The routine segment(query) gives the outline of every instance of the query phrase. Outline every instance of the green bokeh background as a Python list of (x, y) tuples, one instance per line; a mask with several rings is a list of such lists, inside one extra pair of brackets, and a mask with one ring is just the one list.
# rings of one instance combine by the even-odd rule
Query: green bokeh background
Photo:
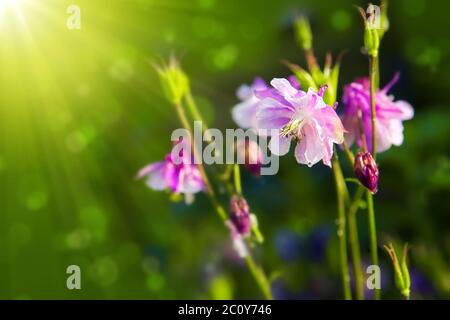
[[(170, 132), (179, 126), (174, 111), (164, 98), (152, 62), (176, 54), (191, 79), (194, 94), (211, 127), (234, 128), (229, 111), (237, 101), (235, 90), (241, 83), (250, 83), (257, 74), (267, 79), (289, 75), (279, 60), (287, 59), (304, 65), (304, 57), (294, 41), (292, 21), (295, 11), (307, 15), (313, 26), (315, 51), (321, 61), (328, 50), (334, 54), (347, 50), (342, 64), (341, 85), (367, 73), (367, 57), (361, 54), (363, 26), (354, 5), (367, 5), (364, 1), (146, 0), (44, 0), (40, 1), (16, 0), (21, 10), (6, 9), (0, 21), (0, 298), (15, 299), (82, 298), (161, 299), (196, 298), (259, 298), (260, 294), (246, 268), (232, 255), (228, 233), (212, 210), (205, 196), (200, 195), (193, 206), (171, 202), (168, 194), (151, 191), (134, 178), (138, 169), (148, 163), (162, 159), (171, 147)], [(376, 198), (379, 243), (411, 243), (411, 265), (417, 275), (413, 298), (450, 298), (450, 125), (450, 78), (448, 16), (450, 5), (447, 1), (392, 0), (389, 8), (390, 28), (383, 41), (381, 51), (381, 83), (385, 83), (399, 70), (403, 76), (393, 91), (397, 98), (408, 100), (416, 110), (415, 118), (405, 123), (405, 143), (380, 155), (380, 191)], [(311, 169), (297, 164), (292, 156), (281, 158), (281, 168), (278, 176), (255, 178), (244, 172), (244, 191), (253, 210), (258, 216), (266, 240), (256, 257), (276, 280), (278, 297), (305, 298), (336, 298), (341, 296), (335, 226), (336, 210), (331, 171), (319, 163)], [(329, 235), (323, 248), (295, 247), (294, 259), (280, 253), (293, 237), (297, 242), (317, 231), (318, 226)], [(82, 290), (69, 291), (66, 287), (66, 267), (72, 264), (80, 265), (82, 273)], [(386, 298), (399, 298), (392, 284), (391, 267), (385, 253), (380, 250)], [(81, 30), (66, 29), (67, 7), (74, 3), (81, 8)], [(369, 261), (366, 214), (360, 211), (359, 220), (364, 260)], [(323, 256), (316, 260), (305, 252), (323, 250)]]

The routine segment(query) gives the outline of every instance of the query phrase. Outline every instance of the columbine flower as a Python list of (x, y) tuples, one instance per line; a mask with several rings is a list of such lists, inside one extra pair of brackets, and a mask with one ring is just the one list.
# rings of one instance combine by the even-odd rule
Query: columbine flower
[(190, 155), (188, 153), (184, 153), (182, 148), (177, 148), (177, 152), (180, 149), (179, 154), (175, 154), (175, 147), (170, 154), (166, 155), (164, 161), (156, 162), (148, 165), (139, 171), (138, 178), (147, 178), (147, 184), (151, 189), (160, 191), (163, 190), (169, 190), (177, 194), (181, 193), (184, 194), (188, 203), (192, 198), (193, 194), (204, 190), (205, 186), (197, 166), (193, 162)]
[(238, 153), (238, 156), (242, 157), (243, 162), (245, 166), (253, 175), (258, 176), (260, 175), (260, 171), (262, 166), (264, 157), (260, 147), (256, 141), (249, 139), (251, 140), (238, 140), (236, 143), (236, 149)]
[[(258, 92), (267, 90), (269, 87), (267, 83), (260, 77), (256, 77), (254, 81), (250, 86), (246, 85), (242, 85), (238, 88), (237, 93), (237, 97), (242, 101), (232, 108), (232, 117), (238, 126), (244, 129), (248, 129), (250, 128), (257, 129), (257, 121), (256, 117), (257, 109), (257, 105), (260, 100), (256, 95)], [(296, 88), (299, 88), (299, 84), (295, 76), (290, 76), (288, 79), (291, 84)]]
[[(393, 97), (387, 95), (388, 92), (398, 80), (399, 77), (397, 73), (392, 80), (382, 89), (375, 93), (376, 116), (377, 126), (376, 124), (377, 154), (387, 150), (393, 145), (400, 146), (403, 142), (403, 126), (402, 121), (411, 119), (414, 115), (414, 111), (411, 105), (405, 101), (398, 101), (394, 102)], [(348, 132), (345, 136), (346, 141), (350, 145), (355, 141), (362, 149), (363, 143), (359, 127), (357, 113), (360, 107), (362, 114), (362, 125), (367, 142), (368, 150), (373, 153), (372, 146), (372, 133), (371, 118), (370, 95), (370, 84), (368, 78), (362, 78), (344, 87), (343, 102), (345, 106), (343, 117), (343, 123)]]
[(274, 89), (270, 89), (256, 93), (261, 99), (257, 116), (259, 128), (276, 129), (280, 132), (272, 137), (269, 147), (274, 154), (285, 155), (289, 150), (292, 139), (297, 141), (295, 152), (297, 162), (311, 166), (322, 160), (324, 164), (331, 167), (331, 158), (333, 154), (333, 143), (341, 144), (344, 140), (344, 128), (340, 119), (333, 108), (325, 104), (323, 97), (326, 87), (321, 88), (318, 93), (311, 89), (306, 92), (296, 89), (285, 79), (274, 79), (270, 82)]
[(359, 181), (373, 193), (377, 193), (377, 188), (379, 176), (379, 171), (375, 161), (372, 156), (369, 152), (365, 153), (359, 152), (358, 153), (355, 158), (354, 165), (354, 170), (355, 174)]

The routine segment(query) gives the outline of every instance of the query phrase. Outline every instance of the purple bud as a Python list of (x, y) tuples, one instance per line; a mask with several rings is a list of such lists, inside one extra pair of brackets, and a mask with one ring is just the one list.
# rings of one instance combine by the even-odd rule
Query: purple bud
[(377, 187), (379, 176), (379, 171), (377, 165), (372, 156), (369, 152), (363, 153), (359, 151), (355, 158), (354, 165), (354, 171), (356, 176), (362, 184), (366, 187), (373, 193), (377, 193)]
[(247, 235), (250, 233), (250, 229), (251, 225), (249, 207), (246, 200), (242, 196), (233, 195), (230, 201), (230, 219), (235, 227), (237, 232), (241, 235)]

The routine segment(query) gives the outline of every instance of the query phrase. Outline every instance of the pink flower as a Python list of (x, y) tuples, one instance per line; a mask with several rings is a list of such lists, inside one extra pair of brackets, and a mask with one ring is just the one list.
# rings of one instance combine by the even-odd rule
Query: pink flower
[(325, 104), (323, 97), (326, 87), (317, 92), (310, 89), (306, 92), (296, 89), (285, 79), (274, 79), (270, 82), (273, 88), (255, 93), (261, 100), (258, 105), (257, 121), (259, 128), (278, 130), (278, 134), (272, 136), (269, 147), (274, 154), (285, 155), (289, 150), (293, 138), (297, 143), (295, 150), (295, 155), (297, 162), (311, 166), (322, 160), (324, 164), (331, 167), (331, 160), (333, 153), (333, 143), (340, 144), (344, 142), (344, 128), (340, 119), (333, 108)]
[(237, 93), (237, 97), (242, 101), (232, 108), (232, 117), (238, 126), (245, 129), (252, 128), (256, 128), (257, 126), (256, 118), (257, 104), (259, 101), (255, 94), (255, 91), (266, 90), (268, 87), (265, 81), (258, 76), (250, 86), (246, 85), (242, 85), (238, 88)]
[[(170, 190), (175, 193), (182, 193), (188, 196), (201, 191), (204, 191), (205, 186), (197, 166), (193, 162), (189, 154), (183, 152), (183, 148), (174, 148), (171, 153), (166, 156), (164, 161), (156, 162), (148, 165), (139, 171), (138, 178), (147, 178), (147, 185), (154, 190)], [(175, 153), (179, 150), (181, 150), (178, 155)]]
[[(242, 101), (234, 106), (232, 110), (232, 117), (238, 126), (244, 129), (248, 129), (250, 128), (257, 129), (257, 121), (256, 116), (258, 107), (256, 106), (260, 100), (257, 96), (258, 92), (267, 90), (269, 87), (267, 83), (260, 77), (256, 77), (253, 83), (249, 86), (244, 84), (240, 86), (237, 91), (237, 97)], [(291, 76), (287, 78), (293, 86), (298, 89), (300, 86), (295, 76)]]
[[(411, 105), (405, 101), (394, 101), (392, 97), (386, 94), (398, 80), (399, 77), (397, 73), (392, 80), (382, 89), (375, 93), (376, 119), (377, 123), (376, 127), (377, 141), (376, 152), (379, 153), (387, 150), (393, 145), (398, 146), (403, 143), (403, 126), (402, 121), (413, 118), (414, 111)], [(350, 145), (356, 141), (359, 147), (363, 148), (363, 143), (359, 129), (357, 113), (360, 107), (362, 114), (362, 125), (366, 139), (368, 150), (372, 153), (372, 134), (369, 79), (365, 78), (361, 78), (345, 86), (344, 90), (343, 101), (345, 107), (344, 112), (342, 117), (344, 125), (348, 132), (345, 136), (346, 142)]]

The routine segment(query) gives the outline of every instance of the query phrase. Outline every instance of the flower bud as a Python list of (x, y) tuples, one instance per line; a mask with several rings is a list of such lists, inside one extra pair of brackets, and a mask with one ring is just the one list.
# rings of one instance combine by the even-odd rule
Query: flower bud
[(364, 38), (364, 42), (365, 48), (369, 56), (375, 57), (378, 56), (378, 51), (380, 43), (379, 34), (378, 29), (367, 27), (365, 29)]
[(173, 103), (176, 104), (180, 103), (182, 99), (189, 90), (189, 80), (187, 76), (184, 72), (179, 65), (178, 61), (172, 57), (168, 64), (164, 64), (160, 66), (156, 66), (156, 69), (160, 77), (160, 80), (165, 94), (168, 100)]
[(380, 40), (389, 29), (390, 25), (390, 24), (387, 13), (388, 5), (388, 0), (382, 0), (381, 2), (381, 6), (380, 25), (380, 29), (378, 30), (380, 38)]
[(383, 246), (388, 253), (390, 257), (393, 264), (395, 276), (395, 282), (398, 289), (405, 299), (409, 299), (410, 295), (410, 288), (411, 284), (409, 270), (408, 271), (407, 260), (408, 246), (406, 243), (403, 249), (403, 255), (400, 262), (397, 256), (394, 246), (391, 244)]
[(378, 51), (380, 43), (380, 32), (381, 28), (380, 17), (380, 7), (370, 4), (367, 10), (367, 16), (365, 10), (359, 7), (360, 14), (364, 22), (365, 27), (364, 36), (364, 46), (369, 56), (375, 57), (378, 55)]
[(250, 216), (249, 207), (246, 200), (242, 197), (237, 195), (233, 195), (230, 201), (230, 220), (234, 226), (236, 230), (240, 235), (245, 236), (250, 234), (251, 226), (251, 220)]
[(377, 193), (377, 187), (379, 176), (379, 171), (375, 161), (372, 156), (369, 152), (363, 153), (359, 151), (355, 158), (354, 165), (354, 172), (359, 181), (373, 193)]
[(309, 22), (306, 17), (298, 17), (295, 21), (295, 32), (297, 40), (300, 46), (303, 50), (310, 50), (312, 46), (312, 34)]
[(284, 61), (284, 63), (294, 74), (297, 78), (299, 84), (301, 89), (306, 91), (310, 88), (312, 88), (317, 91), (319, 89), (318, 88), (314, 79), (310, 73), (309, 73), (298, 65), (291, 63), (287, 61)]

